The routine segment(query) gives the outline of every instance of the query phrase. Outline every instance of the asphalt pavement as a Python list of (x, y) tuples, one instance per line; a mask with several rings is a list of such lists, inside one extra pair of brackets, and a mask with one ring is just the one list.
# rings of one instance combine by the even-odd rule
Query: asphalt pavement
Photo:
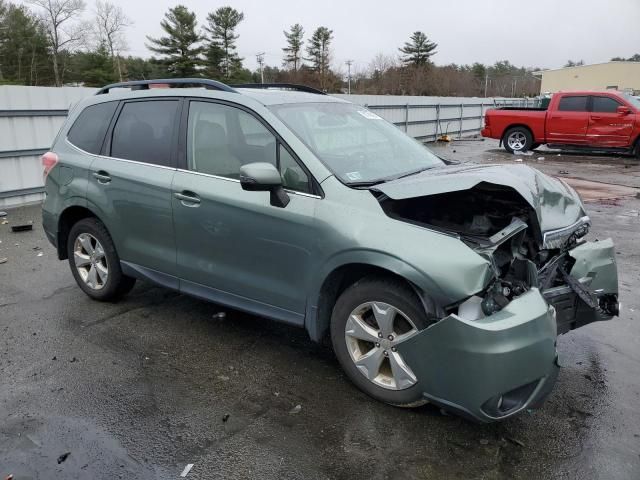
[[(590, 239), (614, 238), (620, 275), (621, 318), (587, 326), (558, 338), (561, 369), (556, 387), (542, 408), (496, 424), (477, 425), (428, 405), (417, 409), (397, 409), (372, 400), (348, 383), (329, 346), (311, 343), (303, 330), (230, 310), (140, 281), (129, 296), (117, 304), (93, 302), (76, 287), (67, 263), (58, 261), (41, 228), (39, 205), (7, 211), (9, 223), (0, 227), (0, 283), (0, 480), (13, 473), (15, 479), (177, 479), (188, 464), (193, 464), (187, 479), (355, 479), (533, 479), (640, 479), (640, 199), (628, 196), (593, 199), (586, 205), (594, 224)], [(569, 155), (544, 150), (520, 160), (554, 175), (640, 188), (640, 163), (627, 158)], [(514, 162), (519, 159), (498, 149), (497, 142), (466, 140), (434, 148), (443, 156), (465, 162)], [(9, 226), (32, 220), (33, 231), (11, 233)]]

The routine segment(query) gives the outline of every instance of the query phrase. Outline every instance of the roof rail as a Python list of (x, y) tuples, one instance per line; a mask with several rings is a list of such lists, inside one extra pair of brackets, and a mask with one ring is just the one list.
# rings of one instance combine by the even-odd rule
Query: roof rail
[(131, 90), (148, 90), (154, 85), (167, 85), (171, 88), (186, 88), (203, 87), (206, 89), (210, 89), (236, 93), (236, 90), (225, 84), (214, 80), (198, 78), (174, 78), (170, 79), (162, 79), (142, 80), (122, 82), (106, 85), (96, 92), (96, 95), (104, 94), (108, 93), (111, 89), (118, 88), (131, 88)]
[(249, 83), (245, 84), (235, 84), (230, 87), (237, 88), (267, 89), (275, 89), (290, 90), (310, 93), (317, 94), (326, 95), (326, 93), (314, 88), (309, 86), (296, 84), (286, 83)]

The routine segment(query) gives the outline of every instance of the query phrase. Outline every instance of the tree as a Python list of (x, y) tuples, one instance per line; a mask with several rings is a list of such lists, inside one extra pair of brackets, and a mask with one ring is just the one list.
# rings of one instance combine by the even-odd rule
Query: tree
[(405, 42), (405, 46), (403, 48), (399, 48), (399, 51), (404, 54), (403, 62), (408, 65), (420, 66), (430, 64), (430, 57), (436, 53), (437, 44), (429, 40), (425, 34), (420, 31), (416, 31), (411, 36), (409, 42)]
[(179, 77), (189, 77), (198, 75), (198, 68), (202, 62), (201, 56), (204, 50), (200, 43), (202, 38), (196, 31), (196, 15), (184, 6), (178, 5), (167, 12), (161, 23), (162, 28), (168, 36), (158, 38), (146, 37), (150, 43), (146, 45), (149, 50), (162, 56), (159, 60), (165, 64), (169, 75)]
[(28, 0), (28, 3), (43, 9), (43, 20), (49, 41), (54, 74), (55, 86), (61, 86), (63, 77), (60, 67), (60, 56), (63, 50), (70, 50), (77, 46), (85, 37), (87, 30), (87, 25), (77, 21), (73, 24), (73, 19), (80, 16), (83, 12), (85, 8), (85, 4), (83, 0)]
[(612, 61), (623, 61), (640, 62), (640, 54), (638, 53), (637, 53), (632, 56), (628, 58), (620, 57), (615, 57), (610, 60)]
[(564, 67), (570, 67), (583, 66), (584, 64), (584, 60), (572, 61), (574, 60), (568, 60)]
[(290, 68), (294, 71), (297, 71), (301, 65), (302, 53), (304, 30), (300, 24), (297, 23), (292, 25), (289, 32), (285, 31), (283, 32), (286, 38), (287, 43), (287, 47), (282, 49), (285, 54), (284, 57), (283, 66)]
[(318, 76), (321, 89), (325, 90), (327, 86), (327, 79), (330, 72), (330, 54), (329, 47), (333, 38), (333, 31), (325, 27), (321, 26), (316, 29), (313, 34), (306, 49), (308, 56), (308, 60), (312, 62), (312, 67)]
[(225, 6), (217, 9), (215, 12), (210, 12), (207, 17), (208, 25), (204, 29), (209, 33), (208, 58), (209, 67), (220, 71), (223, 76), (228, 79), (238, 73), (242, 68), (242, 58), (239, 57), (236, 51), (236, 40), (240, 37), (234, 32), (244, 18), (244, 14), (229, 6)]
[(123, 80), (120, 58), (120, 53), (126, 49), (126, 41), (124, 35), (124, 30), (132, 24), (131, 20), (125, 15), (121, 7), (115, 5), (106, 0), (96, 0), (96, 15), (97, 33), (100, 45), (104, 46), (108, 51), (119, 80)]
[(46, 33), (39, 19), (25, 7), (6, 3), (0, 0), (0, 82), (4, 82), (33, 85), (45, 82), (51, 81), (51, 69), (49, 65), (48, 44)]
[(67, 76), (70, 81), (82, 84), (89, 87), (98, 87), (112, 83), (118, 79), (117, 74), (114, 70), (113, 66), (113, 62), (107, 45), (103, 43), (94, 50), (86, 52), (76, 52), (69, 60), (68, 72)]

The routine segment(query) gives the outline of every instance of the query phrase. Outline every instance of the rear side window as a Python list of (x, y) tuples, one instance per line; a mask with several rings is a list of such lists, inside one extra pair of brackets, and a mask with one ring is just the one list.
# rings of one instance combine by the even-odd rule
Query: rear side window
[(587, 112), (587, 104), (588, 96), (565, 96), (560, 99), (558, 110), (563, 111)]
[(123, 107), (113, 130), (111, 145), (111, 157), (131, 160), (164, 166), (171, 166), (172, 137), (177, 116), (179, 101), (175, 100), (148, 100), (137, 102), (127, 102)]
[(620, 103), (609, 97), (605, 97), (595, 96), (591, 98), (593, 98), (592, 111), (602, 113), (617, 113), (617, 107), (621, 105)]
[(81, 149), (92, 154), (99, 154), (101, 149), (104, 138), (110, 122), (119, 102), (107, 102), (89, 106), (82, 111), (72, 126), (67, 136), (69, 142)]

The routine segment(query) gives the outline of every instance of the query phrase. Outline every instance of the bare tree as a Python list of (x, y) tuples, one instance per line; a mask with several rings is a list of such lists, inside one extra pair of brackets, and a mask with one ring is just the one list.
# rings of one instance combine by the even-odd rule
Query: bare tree
[(74, 21), (74, 17), (78, 17), (85, 10), (85, 4), (83, 0), (28, 0), (28, 3), (43, 9), (42, 19), (46, 29), (50, 44), (54, 74), (55, 86), (62, 86), (62, 77), (59, 64), (59, 59), (61, 51), (77, 46), (81, 40), (85, 37), (87, 25), (80, 21)]
[(132, 21), (127, 17), (122, 8), (111, 3), (107, 0), (96, 0), (96, 31), (99, 42), (108, 49), (114, 65), (114, 69), (118, 75), (120, 81), (123, 80), (120, 58), (120, 53), (127, 48), (125, 33), (126, 28), (132, 25)]

